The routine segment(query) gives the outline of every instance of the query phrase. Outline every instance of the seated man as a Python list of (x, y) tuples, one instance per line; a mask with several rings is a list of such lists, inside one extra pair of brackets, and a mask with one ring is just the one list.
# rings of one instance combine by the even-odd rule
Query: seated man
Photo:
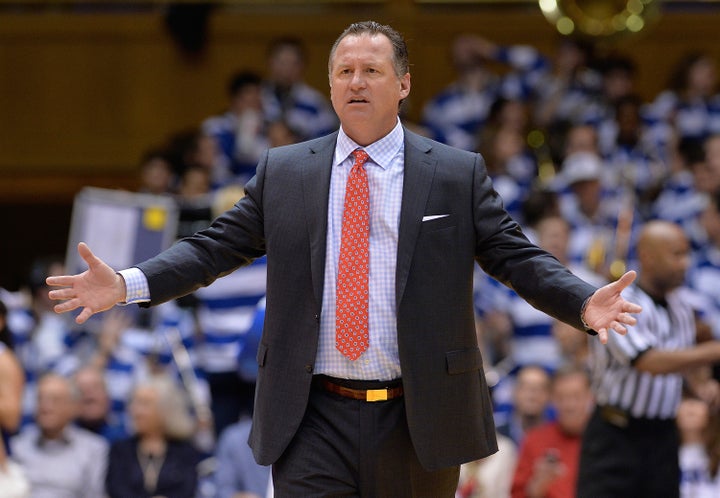
[(102, 370), (93, 366), (84, 366), (74, 374), (73, 381), (77, 387), (80, 400), (76, 423), (80, 427), (88, 430), (103, 437), (110, 442), (120, 439), (126, 436), (124, 428), (120, 422), (113, 419), (111, 411), (110, 400)]
[(77, 413), (79, 397), (77, 390), (66, 378), (53, 374), (48, 374), (41, 378), (38, 384), (36, 419), (37, 427), (28, 427), (10, 441), (14, 459), (22, 465), (31, 484), (31, 497), (76, 498), (96, 498), (104, 495), (104, 481), (107, 462), (108, 445), (103, 438), (86, 430), (75, 427), (72, 423)]
[(246, 418), (226, 428), (219, 440), (216, 454), (217, 464), (215, 475), (218, 498), (261, 498), (265, 495), (270, 479), (270, 467), (258, 465), (253, 458), (251, 450), (247, 442), (251, 425), (251, 420)]
[(552, 403), (557, 413), (556, 421), (547, 423), (528, 432), (521, 446), (511, 492), (512, 498), (553, 497), (573, 496), (576, 483), (581, 443), (581, 437), (591, 413), (593, 402), (589, 376), (584, 370), (576, 367), (563, 367), (555, 373), (552, 386)]

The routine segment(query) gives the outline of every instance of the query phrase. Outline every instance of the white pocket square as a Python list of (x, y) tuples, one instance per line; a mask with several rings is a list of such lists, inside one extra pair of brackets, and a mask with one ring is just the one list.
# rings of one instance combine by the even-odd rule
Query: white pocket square
[(449, 214), (441, 214), (437, 215), (433, 215), (423, 216), (422, 221), (423, 222), (429, 221), (437, 219), (444, 218), (449, 216)]

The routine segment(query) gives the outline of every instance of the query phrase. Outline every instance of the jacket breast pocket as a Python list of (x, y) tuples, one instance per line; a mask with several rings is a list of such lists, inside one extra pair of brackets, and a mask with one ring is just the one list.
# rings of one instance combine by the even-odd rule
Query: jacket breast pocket
[(446, 360), (448, 373), (451, 375), (480, 370), (482, 367), (482, 359), (479, 347), (446, 352)]
[(457, 223), (454, 215), (450, 215), (442, 217), (433, 219), (429, 219), (421, 223), (420, 232), (421, 234), (431, 232), (437, 231), (449, 228), (455, 227)]

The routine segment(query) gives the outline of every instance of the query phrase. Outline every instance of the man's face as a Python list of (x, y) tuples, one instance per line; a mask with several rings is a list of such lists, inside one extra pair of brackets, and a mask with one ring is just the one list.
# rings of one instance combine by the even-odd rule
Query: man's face
[(36, 416), (36, 421), (40, 429), (46, 433), (54, 433), (60, 431), (73, 420), (77, 412), (77, 403), (73, 398), (71, 389), (69, 383), (63, 379), (52, 377), (47, 377), (42, 380), (38, 387), (38, 400)]
[(581, 434), (586, 424), (590, 414), (593, 399), (588, 381), (583, 375), (578, 373), (558, 378), (553, 385), (552, 396), (552, 401), (557, 413), (557, 420), (559, 425), (566, 433), (576, 435)]
[(649, 263), (649, 269), (651, 273), (651, 277), (657, 288), (663, 289), (667, 292), (681, 286), (684, 282), (690, 259), (690, 247), (687, 238), (679, 229), (676, 237), (666, 238), (663, 243), (657, 244), (652, 253), (651, 261)]
[(330, 75), (331, 101), (346, 133), (360, 145), (367, 145), (381, 138), (391, 131), (397, 122), (399, 102), (410, 93), (410, 73), (400, 77), (396, 74), (393, 62), (393, 50), (390, 40), (384, 35), (371, 36), (367, 34), (358, 36), (348, 36), (341, 40), (336, 49), (330, 65)]
[(523, 415), (534, 416), (540, 416), (544, 411), (549, 401), (550, 391), (550, 382), (548, 374), (538, 368), (529, 368), (521, 371), (518, 375), (515, 391), (515, 405), (518, 412)]
[(302, 57), (296, 48), (288, 45), (277, 49), (275, 53), (273, 54), (269, 63), (271, 76), (274, 83), (283, 87), (290, 87), (301, 80), (304, 67)]
[(80, 392), (80, 409), (79, 418), (89, 421), (99, 421), (104, 419), (108, 413), (110, 401), (105, 387), (103, 378), (97, 373), (89, 371), (81, 371), (76, 375), (75, 380), (77, 387)]

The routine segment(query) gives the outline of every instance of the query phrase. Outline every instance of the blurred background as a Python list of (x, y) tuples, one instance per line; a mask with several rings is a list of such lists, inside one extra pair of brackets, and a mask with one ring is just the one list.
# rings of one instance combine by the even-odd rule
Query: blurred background
[[(406, 111), (409, 120), (419, 121), (424, 103), (454, 79), (449, 46), (458, 33), (474, 33), (501, 45), (529, 44), (550, 57), (560, 36), (535, 1), (434, 1), (426, 0), (308, 1), (229, 1), (212, 3), (38, 1), (0, 2), (0, 218), (4, 234), (0, 250), (0, 287), (16, 290), (27, 274), (31, 261), (41, 255), (65, 253), (73, 198), (84, 185), (137, 190), (139, 181), (138, 164), (143, 153), (179, 130), (196, 127), (208, 116), (221, 113), (227, 106), (226, 84), (231, 75), (244, 68), (265, 76), (267, 52), (270, 41), (291, 35), (302, 41), (306, 51), (305, 82), (327, 95), (327, 52), (334, 38), (350, 22), (370, 18), (393, 25), (404, 34), (410, 45), (413, 90)], [(702, 51), (720, 60), (720, 46), (715, 42), (720, 19), (720, 2), (678, 2), (667, 0), (636, 35), (600, 36), (599, 50), (617, 50), (631, 54), (637, 66), (636, 91), (645, 101), (651, 101), (666, 87), (668, 76), (680, 57), (690, 51)], [(592, 8), (591, 1), (576, 3)]]

